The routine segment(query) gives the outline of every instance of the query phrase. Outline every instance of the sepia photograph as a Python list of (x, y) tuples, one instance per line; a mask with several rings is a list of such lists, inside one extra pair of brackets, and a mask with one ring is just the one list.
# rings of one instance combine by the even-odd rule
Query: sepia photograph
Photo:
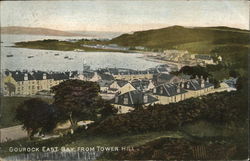
[(248, 87), (250, 40), (249, 20), (250, 4), (247, 0), (87, 0), (61, 0), (43, 1), (39, 0), (9, 1), (0, 1), (0, 79), (0, 161), (59, 161), (137, 160), (173, 160), (177, 161), (214, 160), (249, 160), (249, 104)]

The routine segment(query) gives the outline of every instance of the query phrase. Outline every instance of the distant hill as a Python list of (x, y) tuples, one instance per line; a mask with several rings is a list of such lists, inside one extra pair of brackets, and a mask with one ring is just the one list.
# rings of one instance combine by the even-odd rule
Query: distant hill
[(22, 34), (35, 35), (39, 35), (56, 36), (85, 36), (83, 35), (78, 33), (74, 33), (63, 31), (51, 29), (43, 28), (24, 27), (10, 26), (12, 27), (1, 27), (1, 34)]
[(132, 34), (124, 34), (118, 37), (114, 38), (111, 42), (124, 46), (143, 46), (153, 48), (161, 48), (165, 49), (172, 48), (178, 48), (179, 45), (183, 45), (185, 44), (199, 42), (214, 44), (231, 43), (249, 44), (249, 37), (250, 31), (226, 27), (200, 27), (188, 28), (180, 26), (172, 26), (166, 28), (135, 32)]
[(170, 49), (187, 50), (192, 53), (205, 54), (213, 55), (216, 54), (223, 56), (223, 62), (231, 64), (231, 63), (235, 64), (235, 68), (242, 68), (247, 71), (248, 60), (248, 56), (250, 49), (250, 31), (233, 28), (226, 27), (222, 26), (216, 27), (192, 27), (172, 26), (166, 28), (135, 32), (131, 34), (124, 34), (113, 39), (109, 43), (117, 44), (123, 46), (135, 47), (136, 46), (143, 46), (156, 51), (161, 51), (166, 49)]

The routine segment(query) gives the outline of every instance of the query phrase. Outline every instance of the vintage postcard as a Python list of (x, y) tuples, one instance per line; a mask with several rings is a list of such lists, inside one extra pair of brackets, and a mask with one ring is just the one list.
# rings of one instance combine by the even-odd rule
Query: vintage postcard
[(15, 160), (85, 160), (89, 161), (102, 160), (245, 160), (249, 158), (248, 59), (250, 44), (249, 17), (249, 9), (250, 3), (246, 0), (91, 0), (61, 0), (47, 1), (32, 0), (28, 1), (0, 1), (1, 23), (1, 57), (0, 72), (1, 76), (0, 101), (0, 160), (10, 161)]

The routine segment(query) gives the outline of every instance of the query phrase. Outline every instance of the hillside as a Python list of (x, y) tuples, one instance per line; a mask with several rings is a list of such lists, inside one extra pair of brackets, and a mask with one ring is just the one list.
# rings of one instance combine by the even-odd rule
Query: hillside
[(152, 30), (134, 32), (133, 34), (124, 34), (111, 40), (112, 43), (116, 43), (123, 46), (143, 46), (151, 48), (161, 48), (165, 49), (172, 48), (178, 48), (179, 45), (190, 43), (199, 42), (199, 43), (204, 42), (212, 44), (234, 43), (239, 44), (243, 44), (247, 45), (250, 39), (249, 36), (250, 32), (246, 30), (243, 30), (225, 27), (203, 27), (187, 28), (180, 26), (173, 26), (165, 28)]
[(66, 32), (66, 31), (55, 30), (51, 29), (43, 28), (24, 27), (19, 27), (14, 26), (10, 27), (1, 27), (1, 34), (22, 34), (35, 35), (39, 35), (56, 36), (83, 36), (82, 34)]
[(250, 47), (250, 31), (220, 26), (221, 27), (199, 27), (189, 28), (178, 26), (169, 27), (160, 29), (143, 31), (135, 32), (132, 34), (124, 34), (111, 40), (110, 43), (119, 44), (117, 45), (134, 47), (137, 46), (143, 46), (157, 51), (161, 51), (165, 49), (170, 49), (187, 50), (192, 53), (207, 54), (211, 55), (216, 54), (220, 54), (223, 58), (223, 62), (230, 64), (234, 64), (234, 67), (247, 69), (248, 59), (248, 55)]

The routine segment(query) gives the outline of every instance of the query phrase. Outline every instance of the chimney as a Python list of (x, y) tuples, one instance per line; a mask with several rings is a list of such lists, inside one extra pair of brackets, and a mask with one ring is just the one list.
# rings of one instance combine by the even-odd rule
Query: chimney
[(199, 79), (198, 75), (195, 75), (195, 79)]
[(43, 80), (46, 80), (47, 79), (46, 74), (47, 73), (43, 73)]
[(204, 79), (201, 79), (201, 88), (204, 88), (205, 87), (205, 83)]
[(206, 82), (209, 83), (209, 78), (207, 76)]
[(27, 81), (28, 79), (28, 74), (26, 72), (24, 75), (24, 81)]
[(177, 87), (177, 93), (180, 93), (180, 84), (178, 84)]
[(184, 82), (181, 82), (181, 88), (184, 88)]

